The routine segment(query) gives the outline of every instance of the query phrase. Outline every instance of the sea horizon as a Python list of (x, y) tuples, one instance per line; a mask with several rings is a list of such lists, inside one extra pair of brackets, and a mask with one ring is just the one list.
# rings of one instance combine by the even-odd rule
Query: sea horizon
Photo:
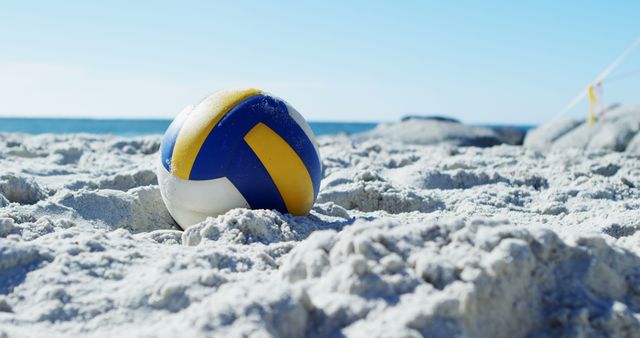
[[(53, 134), (81, 133), (102, 134), (111, 134), (121, 136), (135, 136), (163, 134), (172, 120), (163, 118), (87, 118), (65, 117), (0, 117), (0, 133)], [(309, 121), (310, 126), (316, 136), (333, 135), (341, 133), (350, 134), (360, 133), (373, 129), (379, 124), (388, 122), (366, 122), (356, 121), (352, 122), (338, 121)], [(498, 127), (508, 127), (520, 129), (526, 132), (536, 126), (532, 125), (517, 125), (488, 123), (486, 124), (470, 124), (473, 125), (493, 128)]]

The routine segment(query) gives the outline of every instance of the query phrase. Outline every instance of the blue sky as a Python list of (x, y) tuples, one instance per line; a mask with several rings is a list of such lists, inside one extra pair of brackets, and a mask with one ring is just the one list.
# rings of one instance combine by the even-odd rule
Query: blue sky
[[(240, 1), (208, 2), (186, 1), (0, 1), (0, 116), (63, 116), (84, 117), (171, 118), (183, 108), (222, 88), (250, 86), (262, 88), (287, 100), (310, 120), (391, 121), (407, 114), (437, 114), (453, 116), (472, 123), (536, 124), (552, 118), (590, 81), (640, 35), (640, 1), (538, 1), (527, 4), (510, 1), (465, 2), (453, 1), (352, 1), (292, 2)], [(640, 103), (640, 74), (604, 84), (605, 102)], [(613, 74), (640, 70), (640, 48)], [(587, 103), (582, 101), (569, 115), (586, 116)]]

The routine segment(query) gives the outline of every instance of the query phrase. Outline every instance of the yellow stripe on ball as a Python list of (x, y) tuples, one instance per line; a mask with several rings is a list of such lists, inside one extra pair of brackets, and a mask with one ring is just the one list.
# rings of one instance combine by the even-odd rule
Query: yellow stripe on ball
[(238, 90), (222, 91), (208, 97), (192, 110), (186, 119), (177, 137), (173, 151), (171, 166), (171, 172), (176, 176), (185, 180), (189, 179), (191, 170), (202, 145), (219, 121), (234, 107), (239, 103), (252, 96), (262, 93), (259, 89), (246, 89)]
[(257, 123), (243, 138), (259, 159), (266, 169), (280, 193), (285, 204), (289, 212), (294, 215), (306, 215), (310, 210), (314, 201), (314, 192), (311, 178), (306, 167), (301, 159), (286, 141), (270, 128), (262, 123)]

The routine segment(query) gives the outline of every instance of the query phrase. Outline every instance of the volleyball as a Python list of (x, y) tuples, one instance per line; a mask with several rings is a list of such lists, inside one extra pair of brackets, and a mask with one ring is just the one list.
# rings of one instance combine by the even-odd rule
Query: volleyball
[(297, 111), (283, 100), (256, 89), (223, 90), (210, 96), (195, 106), (188, 107), (178, 114), (165, 133), (160, 146), (160, 163), (157, 170), (159, 186), (163, 200), (169, 212), (183, 229), (234, 208), (273, 209), (294, 215), (307, 215), (317, 196), (321, 178), (321, 163), (316, 139), (309, 125)]

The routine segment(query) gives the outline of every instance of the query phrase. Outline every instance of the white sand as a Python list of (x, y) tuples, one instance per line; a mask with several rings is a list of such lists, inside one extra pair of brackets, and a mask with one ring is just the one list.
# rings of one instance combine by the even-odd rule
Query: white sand
[(93, 135), (33, 136), (7, 134), (0, 138), (0, 337), (250, 336), (447, 337), (602, 336), (637, 337), (640, 327), (640, 158), (626, 153), (565, 149), (544, 153), (521, 147), (461, 148), (451, 145), (406, 145), (379, 139), (354, 141), (344, 136), (320, 139), (325, 176), (318, 202), (309, 217), (293, 217), (266, 210), (234, 210), (180, 232), (162, 205), (154, 174), (159, 138), (119, 138)]

